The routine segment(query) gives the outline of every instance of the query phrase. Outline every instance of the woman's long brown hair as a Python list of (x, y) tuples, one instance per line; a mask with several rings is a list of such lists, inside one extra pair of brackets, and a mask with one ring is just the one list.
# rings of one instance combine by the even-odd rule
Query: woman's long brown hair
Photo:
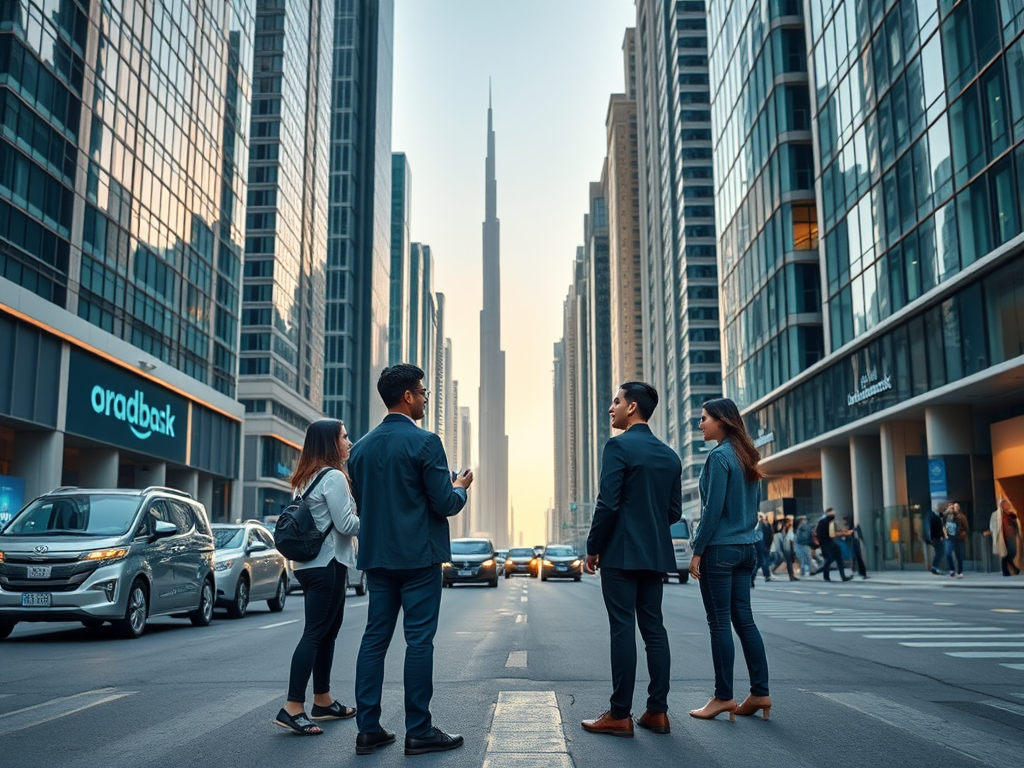
[(304, 488), (324, 467), (330, 467), (344, 471), (344, 464), (348, 457), (347, 446), (342, 448), (340, 439), (343, 425), (341, 421), (334, 419), (322, 419), (310, 424), (306, 432), (303, 449), (296, 467), (291, 477), (290, 483), (293, 489)]
[(722, 423), (726, 438), (730, 439), (743, 469), (745, 478), (751, 482), (761, 480), (764, 476), (758, 465), (761, 457), (746, 429), (744, 422), (734, 401), (728, 398), (719, 398), (705, 402), (702, 407), (707, 414)]

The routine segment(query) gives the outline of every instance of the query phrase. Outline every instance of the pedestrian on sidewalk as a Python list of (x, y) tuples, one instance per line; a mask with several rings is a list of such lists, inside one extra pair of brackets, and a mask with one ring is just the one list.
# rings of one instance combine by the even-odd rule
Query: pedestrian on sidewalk
[(388, 413), (379, 425), (353, 445), (349, 466), (355, 500), (360, 512), (358, 567), (366, 573), (369, 596), (367, 622), (357, 658), (355, 683), (358, 731), (355, 753), (366, 754), (394, 741), (396, 737), (381, 726), (381, 701), (387, 652), (401, 611), (406, 645), (404, 673), (406, 734), (405, 755), (416, 755), (459, 748), (464, 741), (461, 735), (447, 733), (433, 725), (430, 709), (433, 687), (433, 640), (437, 630), (442, 592), (442, 563), (451, 560), (448, 519), (462, 511), (474, 474), (467, 469), (453, 479), (440, 437), (416, 426), (423, 417), (430, 393), (421, 383), (425, 372), (415, 365), (400, 364), (383, 369), (376, 385)]
[[(758, 560), (754, 545), (756, 514), (760, 501), (760, 484), (763, 474), (758, 465), (760, 458), (734, 402), (726, 397), (704, 403), (700, 425), (705, 441), (715, 440), (719, 445), (709, 453), (699, 479), (702, 513), (700, 526), (694, 539), (690, 575), (699, 582), (710, 631), (715, 681), (714, 696), (703, 708), (690, 711), (691, 717), (710, 719), (722, 713), (752, 715), (760, 709), (767, 720), (772, 702), (769, 693), (769, 673), (764, 643), (752, 616), (749, 587)], [(734, 627), (741, 644), (750, 680), (750, 694), (739, 707), (733, 699)]]
[(581, 726), (589, 732), (625, 737), (634, 736), (631, 712), (637, 666), (636, 627), (644, 639), (650, 680), (646, 707), (636, 724), (659, 735), (670, 733), (667, 698), (670, 682), (670, 647), (662, 615), (663, 575), (676, 568), (670, 526), (681, 519), (681, 463), (677, 454), (653, 435), (647, 423), (658, 404), (657, 390), (643, 382), (626, 382), (618, 389), (609, 409), (611, 427), (624, 433), (607, 440), (603, 453), (599, 493), (588, 538), (585, 568), (592, 575), (600, 564), (602, 593), (609, 620), (612, 682), (609, 710), (595, 719), (582, 721)]
[(1024, 569), (1024, 529), (1018, 516), (1011, 502), (1005, 497), (999, 500), (998, 508), (992, 514), (990, 521), (990, 530), (985, 535), (991, 535), (993, 553), (999, 557), (1003, 576), (1019, 575)]
[[(355, 565), (354, 537), (361, 529), (344, 467), (351, 445), (344, 423), (333, 419), (321, 419), (309, 425), (300, 457), (291, 478), (291, 486), (296, 493), (304, 496), (317, 529), (325, 536), (315, 559), (292, 564), (295, 576), (303, 588), (304, 618), (303, 632), (291, 659), (287, 700), (273, 722), (302, 735), (320, 735), (324, 731), (312, 721), (351, 719), (357, 713), (353, 707), (341, 705), (331, 694), (330, 680), (337, 636), (343, 621), (347, 569)], [(306, 688), (312, 675), (314, 696), (310, 719), (304, 709)]]
[[(754, 541), (757, 558), (757, 566), (762, 572), (766, 583), (771, 581), (771, 552), (774, 541), (774, 532), (764, 513), (757, 513), (757, 534)], [(754, 582), (757, 568), (751, 576), (751, 587), (755, 586)]]
[(854, 572), (859, 574), (862, 579), (868, 579), (865, 560), (863, 555), (864, 549), (864, 541), (862, 531), (859, 524), (851, 524), (851, 519), (845, 516), (843, 520), (846, 529), (850, 531), (849, 537), (851, 542), (852, 558), (852, 565)]
[(792, 518), (786, 518), (784, 523), (782, 532), (778, 536), (781, 540), (781, 549), (790, 581), (799, 581), (794, 572), (794, 563), (796, 558), (795, 537), (793, 522)]
[(946, 544), (946, 552), (951, 578), (963, 578), (963, 565), (965, 558), (965, 544), (968, 533), (968, 523), (966, 517), (962, 512), (958, 503), (951, 502), (947, 506), (943, 521), (943, 532)]
[(945, 505), (938, 504), (934, 509), (930, 509), (926, 518), (926, 526), (928, 541), (933, 551), (930, 570), (933, 575), (941, 575), (939, 568), (941, 560), (945, 555), (945, 548), (942, 513)]
[(824, 581), (831, 581), (829, 574), (831, 563), (835, 562), (838, 568), (841, 579), (845, 582), (850, 580), (854, 577), (845, 575), (843, 555), (835, 539), (849, 535), (849, 531), (837, 531), (835, 524), (835, 510), (829, 506), (816, 526), (815, 533), (824, 558), (822, 569)]
[(795, 537), (795, 552), (800, 563), (801, 577), (813, 576), (817, 572), (812, 555), (814, 527), (808, 520), (806, 516), (802, 516), (796, 520), (797, 526)]

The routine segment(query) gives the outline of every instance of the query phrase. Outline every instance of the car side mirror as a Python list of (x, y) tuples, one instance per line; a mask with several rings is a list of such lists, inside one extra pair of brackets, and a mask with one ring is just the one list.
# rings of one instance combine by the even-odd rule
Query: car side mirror
[(252, 553), (265, 551), (269, 549), (269, 546), (265, 542), (261, 541), (256, 541), (251, 544), (247, 549), (247, 553)]
[(155, 521), (153, 531), (152, 540), (156, 540), (172, 536), (177, 534), (177, 527), (172, 523), (164, 521)]

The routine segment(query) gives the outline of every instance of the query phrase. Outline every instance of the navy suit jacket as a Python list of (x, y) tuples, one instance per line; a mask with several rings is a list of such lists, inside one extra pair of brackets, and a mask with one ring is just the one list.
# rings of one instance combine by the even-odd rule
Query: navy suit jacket
[(648, 426), (641, 423), (633, 426), (622, 434), (608, 440), (603, 453), (599, 494), (587, 543), (587, 555), (600, 555), (600, 566), (630, 570), (651, 570), (665, 573), (677, 570), (669, 526), (681, 519), (681, 461), (674, 451), (655, 437)]
[(420, 428), (403, 414), (389, 414), (378, 426), (353, 445), (347, 466), (360, 520), (358, 568), (414, 569), (444, 562), (451, 559), (447, 518), (458, 513), (467, 501), (466, 489), (453, 487), (443, 444), (438, 436)]

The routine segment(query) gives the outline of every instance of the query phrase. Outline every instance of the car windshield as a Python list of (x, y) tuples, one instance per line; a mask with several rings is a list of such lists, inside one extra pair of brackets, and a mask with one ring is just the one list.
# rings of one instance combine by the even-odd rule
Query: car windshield
[(79, 536), (115, 536), (125, 534), (132, 524), (142, 500), (140, 496), (119, 494), (79, 494), (44, 497), (34, 501), (19, 512), (0, 534), (5, 537), (74, 535)]
[(226, 528), (213, 528), (216, 549), (233, 549), (241, 547), (244, 534), (244, 527), (228, 527)]
[(671, 525), (670, 531), (672, 539), (686, 539), (690, 538), (690, 534), (689, 527), (686, 521), (681, 520)]
[(485, 540), (472, 540), (462, 541), (456, 540), (451, 542), (451, 551), (453, 555), (476, 555), (491, 554), (491, 548), (489, 542)]
[(524, 557), (528, 557), (532, 558), (534, 555), (532, 548), (515, 548), (509, 550), (508, 557), (513, 558), (517, 557), (521, 558)]
[(574, 553), (571, 547), (567, 546), (550, 546), (546, 548), (546, 556), (551, 557), (565, 557), (572, 556)]

